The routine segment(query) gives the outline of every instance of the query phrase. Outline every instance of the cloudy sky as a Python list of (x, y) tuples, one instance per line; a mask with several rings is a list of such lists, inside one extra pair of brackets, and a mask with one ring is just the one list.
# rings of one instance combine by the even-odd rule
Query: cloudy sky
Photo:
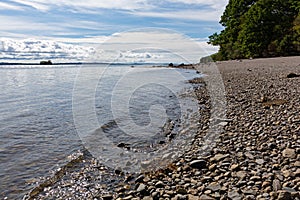
[[(0, 47), (2, 59), (25, 58), (31, 59), (34, 58), (41, 59), (37, 55), (37, 51), (49, 53), (60, 50), (67, 54), (72, 54), (74, 59), (74, 49), (77, 49), (80, 53), (85, 52), (90, 55), (93, 48), (103, 51), (106, 47), (100, 47), (94, 44), (103, 44), (104, 41), (107, 46), (114, 46), (114, 51), (119, 47), (118, 57), (132, 53), (129, 57), (139, 56), (158, 59), (159, 56), (153, 50), (146, 52), (141, 52), (137, 53), (136, 49), (141, 49), (141, 47), (132, 48), (132, 46), (121, 49), (115, 41), (128, 40), (128, 34), (123, 37), (122, 33), (131, 33), (135, 40), (129, 39), (132, 44), (135, 41), (140, 44), (145, 42), (149, 43), (149, 39), (156, 43), (160, 43), (162, 40), (167, 43), (177, 42), (179, 46), (184, 43), (187, 38), (200, 45), (208, 54), (217, 50), (205, 44), (209, 35), (222, 29), (218, 22), (226, 5), (228, 0), (117, 0), (111, 1), (95, 0), (3, 0), (0, 3)], [(158, 30), (162, 30), (162, 34), (157, 34)], [(171, 34), (168, 41), (166, 35)], [(29, 56), (28, 52), (36, 52)], [(75, 45), (75, 48), (73, 48), (67, 45)], [(173, 51), (170, 47), (165, 49)], [(159, 45), (158, 48), (163, 48), (165, 47)], [(142, 33), (147, 34), (144, 38)], [(151, 45), (147, 44), (148, 50)], [(26, 53), (27, 57), (22, 54)], [(152, 45), (154, 49), (157, 47)], [(67, 55), (66, 59), (70, 59)]]

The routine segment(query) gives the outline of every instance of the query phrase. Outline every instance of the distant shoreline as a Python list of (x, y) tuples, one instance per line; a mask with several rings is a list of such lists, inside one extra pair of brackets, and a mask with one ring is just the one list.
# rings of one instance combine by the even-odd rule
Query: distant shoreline
[[(169, 63), (118, 63), (112, 62), (114, 63), (104, 62), (71, 62), (66, 62), (64, 63), (60, 62), (58, 63), (52, 63), (52, 65), (97, 65), (101, 64), (112, 65), (145, 65), (159, 65), (168, 66)], [(35, 63), (25, 63), (17, 62), (13, 63), (7, 62), (0, 62), (0, 65), (44, 65), (37, 62)]]

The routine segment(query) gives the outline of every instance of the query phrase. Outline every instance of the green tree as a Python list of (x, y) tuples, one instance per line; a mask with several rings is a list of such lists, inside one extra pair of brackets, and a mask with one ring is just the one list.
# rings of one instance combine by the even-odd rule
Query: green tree
[(230, 0), (221, 18), (220, 23), (226, 28), (219, 34), (215, 33), (209, 37), (209, 44), (221, 46), (219, 52), (213, 56), (213, 59), (220, 60), (255, 57), (263, 57), (287, 55), (295, 55), (299, 54), (299, 31), (297, 17), (299, 14), (299, 1), (293, 0)]

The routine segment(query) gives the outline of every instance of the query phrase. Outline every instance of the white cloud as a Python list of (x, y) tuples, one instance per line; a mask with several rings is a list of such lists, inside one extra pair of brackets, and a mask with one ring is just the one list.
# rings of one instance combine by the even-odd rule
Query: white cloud
[[(49, 1), (43, 0), (11, 0), (23, 5), (30, 6), (38, 10), (42, 11), (46, 11), (50, 9), (55, 9), (59, 7), (64, 7), (69, 8), (77, 12), (91, 12), (92, 14), (96, 14), (98, 9), (111, 9), (127, 11), (127, 13), (140, 16), (149, 17), (159, 17), (164, 18), (194, 20), (213, 21), (217, 21), (222, 13), (228, 0), (168, 0), (161, 1), (159, 4), (155, 1), (145, 0), (125, 0), (103, 1), (87, 0), (83, 1), (69, 0), (53, 0)], [(160, 7), (164, 2), (168, 4), (176, 3), (180, 3), (192, 6), (196, 5), (197, 7), (202, 6), (207, 6), (202, 9), (187, 10), (185, 9), (180, 10), (176, 9), (174, 10), (164, 9), (160, 9)]]
[(53, 41), (49, 40), (39, 40), (33, 39), (17, 40), (13, 39), (1, 38), (0, 41), (0, 49), (1, 57), (0, 61), (6, 61), (10, 60), (14, 62), (17, 60), (34, 60), (53, 59), (57, 61), (80, 61), (85, 59), (95, 52), (94, 48), (77, 45), (67, 44)]
[[(102, 49), (102, 53), (98, 54), (95, 54), (96, 58), (90, 58), (96, 60), (100, 59), (104, 57), (109, 57), (108, 54), (110, 54), (110, 60), (125, 58), (119, 55), (124, 55), (124, 51), (129, 59), (128, 52), (131, 52), (135, 58), (137, 51), (139, 56), (144, 56), (145, 62), (184, 62), (193, 63), (198, 62), (201, 57), (215, 53), (218, 49), (218, 47), (214, 47), (207, 44), (206, 41), (192, 39), (185, 36), (176, 32), (165, 29), (160, 29), (149, 28), (145, 29), (140, 29), (127, 32), (119, 33), (114, 34), (111, 38), (100, 44), (99, 43), (98, 49)], [(149, 55), (149, 50), (152, 52)]]
[(17, 3), (20, 4), (27, 6), (29, 6), (38, 10), (43, 11), (47, 11), (50, 7), (48, 6), (50, 2), (47, 3), (46, 1), (37, 1), (31, 0), (33, 1), (25, 0), (12, 0), (12, 1)]
[(143, 17), (153, 17), (162, 18), (175, 19), (186, 20), (205, 21), (219, 21), (220, 13), (220, 11), (197, 10), (196, 10), (182, 10), (184, 11), (179, 11), (151, 12), (146, 12), (140, 11), (132, 12), (133, 15), (135, 15)]
[(88, 8), (94, 10), (99, 8), (110, 9), (121, 9), (128, 10), (145, 8), (148, 4), (146, 0), (123, 0), (105, 1), (101, 1), (87, 0), (83, 1), (69, 0), (53, 0), (49, 1), (43, 0), (12, 0), (12, 1), (25, 5), (30, 6), (38, 10), (45, 11), (49, 10), (51, 6), (52, 7), (56, 7), (63, 6), (72, 7), (77, 9), (80, 10), (80, 8), (84, 8), (84, 9)]
[(24, 17), (23, 18), (11, 16), (0, 15), (1, 32), (2, 31), (20, 31), (24, 32), (29, 31), (39, 31), (39, 32), (47, 30), (66, 30), (61, 26), (52, 26), (51, 22), (47, 24), (43, 23), (35, 22), (28, 18)]
[[(184, 36), (178, 33), (164, 29), (141, 29), (128, 32), (114, 34), (110, 37), (104, 36), (94, 37), (90, 38), (74, 39), (78, 44), (78, 45), (63, 43), (64, 38), (58, 39), (58, 41), (48, 40), (27, 39), (25, 40), (8, 39), (4, 38), (0, 39), (0, 49), (2, 62), (6, 60), (13, 62), (17, 60), (37, 60), (50, 59), (56, 62), (72, 62), (76, 61), (99, 62), (122, 62), (129, 63), (144, 62), (159, 63), (163, 62), (186, 63), (197, 63), (201, 57), (217, 52), (217, 48), (209, 45), (202, 39), (195, 40)], [(69, 42), (69, 40), (64, 40)]]
[(25, 10), (20, 6), (13, 5), (8, 3), (0, 2), (0, 10)]

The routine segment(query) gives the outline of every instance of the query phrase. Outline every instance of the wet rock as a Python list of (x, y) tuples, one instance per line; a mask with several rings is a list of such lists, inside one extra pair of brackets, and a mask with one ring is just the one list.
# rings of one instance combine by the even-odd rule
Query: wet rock
[(190, 163), (189, 165), (193, 168), (196, 168), (201, 169), (206, 168), (206, 161), (204, 160), (194, 160), (191, 162)]
[(287, 75), (287, 78), (293, 78), (300, 77), (300, 75), (293, 73), (291, 73)]
[(144, 178), (145, 178), (144, 175), (141, 175), (137, 177), (135, 181), (136, 183), (140, 183), (143, 182)]

